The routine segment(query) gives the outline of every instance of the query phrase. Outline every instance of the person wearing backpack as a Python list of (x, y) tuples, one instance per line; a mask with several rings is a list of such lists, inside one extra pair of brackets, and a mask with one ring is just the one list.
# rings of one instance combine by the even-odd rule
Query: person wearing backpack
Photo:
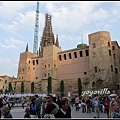
[(33, 97), (31, 102), (30, 105), (30, 117), (33, 118), (37, 118), (37, 115), (36, 117), (37, 113), (37, 110), (35, 105), (36, 99), (37, 98)]

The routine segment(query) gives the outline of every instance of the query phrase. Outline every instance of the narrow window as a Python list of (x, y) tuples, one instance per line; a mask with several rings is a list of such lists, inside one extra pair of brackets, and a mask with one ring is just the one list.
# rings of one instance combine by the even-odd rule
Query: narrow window
[(117, 89), (120, 89), (119, 84), (117, 85)]
[(113, 71), (113, 65), (111, 65), (111, 71)]
[(86, 56), (89, 56), (89, 50), (85, 50)]
[(64, 60), (66, 60), (66, 54), (64, 54)]
[(50, 64), (48, 64), (48, 67), (50, 67)]
[(33, 65), (35, 65), (35, 60), (33, 60)]
[(69, 59), (72, 59), (71, 53), (69, 53)]
[(59, 59), (61, 62), (62, 58), (61, 55), (59, 55)]
[(95, 74), (97, 71), (97, 67), (95, 65), (94, 70), (95, 68)]
[(35, 78), (38, 79), (38, 77)]
[(114, 52), (113, 56), (114, 60), (116, 58), (115, 54)]
[(96, 44), (94, 42), (93, 44), (93, 48), (96, 48)]
[(118, 74), (118, 70), (119, 69), (115, 68), (115, 73)]
[(24, 69), (23, 70), (24, 72)]
[(80, 53), (80, 57), (83, 57), (82, 52), (81, 50)]
[(50, 76), (49, 72), (48, 75), (49, 76)]
[(29, 63), (30, 65), (30, 61), (29, 59)]
[(36, 64), (38, 64), (38, 60), (36, 60)]
[(43, 75), (46, 77), (46, 74)]
[(96, 57), (96, 53), (93, 53), (93, 57), (95, 58)]
[(87, 72), (84, 72), (84, 75), (87, 75)]
[(46, 69), (46, 64), (45, 67)]
[(115, 46), (112, 46), (112, 50), (115, 50)]
[(109, 56), (111, 56), (111, 50), (109, 50)]
[(77, 58), (77, 52), (74, 52), (74, 57)]
[(108, 46), (110, 46), (110, 42), (108, 42)]
[(23, 80), (23, 77), (22, 78)]

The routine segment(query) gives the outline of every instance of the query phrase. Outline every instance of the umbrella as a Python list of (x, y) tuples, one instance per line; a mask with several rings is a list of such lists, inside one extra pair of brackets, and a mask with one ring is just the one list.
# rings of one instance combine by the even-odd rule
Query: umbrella
[(109, 97), (113, 97), (118, 96), (117, 94), (110, 94)]
[(114, 97), (119, 96), (116, 94), (111, 94), (107, 97), (111, 100), (113, 96)]

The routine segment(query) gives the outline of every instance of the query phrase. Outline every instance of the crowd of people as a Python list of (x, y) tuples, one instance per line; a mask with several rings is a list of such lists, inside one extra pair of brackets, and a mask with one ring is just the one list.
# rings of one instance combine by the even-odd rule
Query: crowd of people
[[(24, 96), (19, 100), (22, 100), (22, 105), (24, 109), (25, 106), (25, 112), (23, 117), (26, 118), (65, 118), (72, 118), (71, 115), (71, 111), (72, 107), (75, 107), (75, 111), (80, 111), (81, 108), (82, 113), (89, 113), (93, 112), (96, 114), (92, 117), (97, 118), (101, 117), (100, 116), (100, 113), (105, 113), (107, 118), (120, 118), (120, 97), (118, 96), (108, 97), (110, 96), (104, 95), (85, 96), (71, 96), (69, 99), (66, 97), (53, 96), (52, 94), (47, 94), (46, 96), (42, 97), (37, 94), (30, 96)], [(3, 114), (4, 118), (13, 118), (12, 113), (11, 115), (10, 110), (13, 105), (13, 103), (11, 107), (9, 104), (5, 104), (6, 95), (2, 98), (0, 98), (0, 119)], [(23, 105), (26, 104), (26, 106)]]
[(86, 113), (84, 112), (88, 113), (93, 112), (95, 113), (94, 118), (98, 118), (100, 117), (100, 113), (106, 113), (107, 116), (105, 117), (110, 118), (120, 118), (120, 96), (117, 95), (110, 97), (107, 95), (93, 95), (95, 96), (90, 97), (92, 96), (73, 96), (71, 99), (71, 103), (72, 107), (74, 106), (76, 107), (76, 111), (80, 111), (78, 110), (82, 109), (82, 113)]

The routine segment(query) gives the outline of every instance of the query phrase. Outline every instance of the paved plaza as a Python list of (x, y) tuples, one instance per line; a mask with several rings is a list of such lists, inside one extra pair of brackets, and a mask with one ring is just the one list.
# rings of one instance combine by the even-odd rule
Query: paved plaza
[[(72, 113), (72, 118), (93, 118), (95, 114), (95, 112), (87, 113), (82, 113), (81, 108), (79, 111), (75, 111), (75, 107), (71, 107)], [(24, 118), (24, 114), (25, 108), (24, 109), (21, 107), (12, 107), (11, 112), (13, 116), (13, 118)], [(107, 117), (106, 113), (100, 113), (100, 118), (107, 118)]]

